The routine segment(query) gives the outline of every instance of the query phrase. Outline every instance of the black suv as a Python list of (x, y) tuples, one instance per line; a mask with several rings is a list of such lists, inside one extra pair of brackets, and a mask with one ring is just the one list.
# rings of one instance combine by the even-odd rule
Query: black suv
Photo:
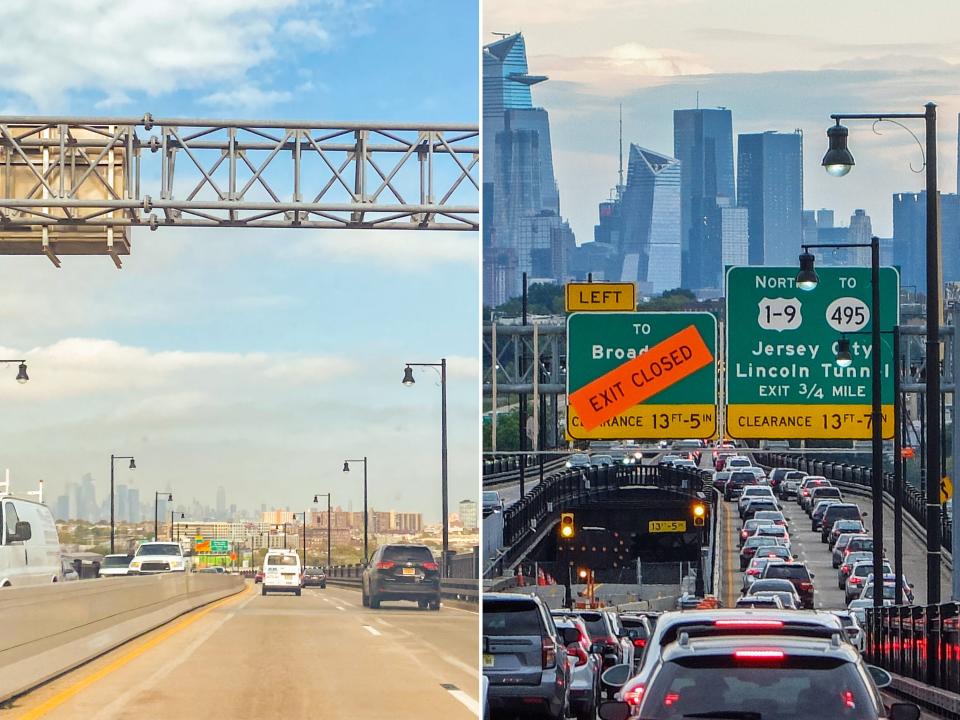
[(738, 500), (742, 494), (745, 487), (752, 485), (758, 485), (759, 483), (754, 473), (733, 471), (730, 476), (724, 488), (724, 497), (725, 501)]
[(439, 567), (429, 547), (425, 545), (401, 544), (380, 545), (362, 574), (362, 605), (375, 609), (379, 607), (382, 600), (406, 600), (417, 601), (420, 609), (440, 610), (440, 576)]
[(799, 595), (804, 609), (814, 609), (814, 586), (812, 581), (814, 576), (804, 563), (796, 562), (792, 563), (770, 563), (765, 567), (762, 577), (764, 579), (785, 579), (791, 582)]
[(856, 504), (850, 503), (838, 503), (828, 507), (824, 512), (820, 520), (821, 542), (827, 543), (835, 522), (839, 520), (861, 520), (862, 516), (860, 509)]

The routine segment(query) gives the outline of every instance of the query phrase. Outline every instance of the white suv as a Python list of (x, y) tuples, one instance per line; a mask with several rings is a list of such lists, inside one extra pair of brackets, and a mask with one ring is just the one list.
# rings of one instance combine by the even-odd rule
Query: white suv
[(178, 543), (164, 542), (144, 542), (138, 547), (134, 556), (129, 565), (128, 575), (165, 573), (170, 572), (184, 572), (186, 568), (186, 562), (183, 556), (181, 547)]
[(261, 594), (266, 596), (268, 592), (293, 592), (296, 596), (301, 596), (301, 576), (302, 570), (301, 563), (298, 553), (292, 550), (270, 550), (264, 560)]

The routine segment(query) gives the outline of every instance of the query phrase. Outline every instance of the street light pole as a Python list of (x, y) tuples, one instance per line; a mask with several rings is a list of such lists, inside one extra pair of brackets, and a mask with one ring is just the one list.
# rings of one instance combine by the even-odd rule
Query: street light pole
[[(303, 553), (302, 562), (302, 566), (306, 567), (307, 564), (306, 559), (306, 520), (307, 512), (303, 510), (302, 515), (303, 520), (302, 537), (302, 549)], [(298, 513), (294, 512), (292, 515), (292, 521), (295, 522)]]
[(0, 359), (0, 364), (15, 363), (19, 363), (18, 372), (16, 379), (18, 383), (23, 384), (27, 382), (29, 379), (27, 372), (26, 360), (22, 359)]
[(363, 475), (363, 498), (364, 528), (364, 566), (369, 562), (368, 541), (368, 488), (367, 477), (368, 459), (366, 455), (361, 459), (349, 459), (344, 461), (343, 472), (349, 472), (349, 462), (362, 462), (364, 470)]
[[(939, 504), (939, 486), (942, 472), (941, 461), (941, 428), (940, 362), (941, 352), (939, 334), (942, 308), (941, 301), (941, 252), (937, 171), (937, 150), (936, 105), (930, 102), (925, 105), (923, 113), (858, 114), (834, 114), (830, 116), (837, 124), (827, 132), (830, 145), (822, 163), (831, 175), (842, 176), (848, 173), (854, 164), (853, 158), (846, 146), (848, 132), (839, 122), (846, 119), (861, 119), (878, 121), (891, 121), (907, 130), (924, 150), (926, 205), (926, 345), (927, 370), (925, 380), (925, 415), (926, 437), (925, 447), (926, 475), (925, 485), (926, 505), (927, 605), (939, 604), (941, 599), (941, 508)], [(911, 130), (897, 121), (905, 119), (920, 119), (924, 121), (926, 143), (922, 143)], [(938, 657), (934, 654), (927, 663), (932, 678), (938, 664)], [(936, 654), (939, 647), (932, 643), (930, 652)]]
[[(175, 511), (171, 510), (170, 531), (170, 537), (171, 543), (174, 539)], [(185, 519), (185, 514), (180, 512), (180, 519)], [(177, 529), (177, 540), (179, 543), (179, 526)]]
[(115, 493), (114, 470), (115, 459), (130, 459), (129, 469), (136, 469), (135, 461), (133, 456), (116, 456), (111, 453), (110, 474), (110, 550), (111, 554), (115, 554)]
[(325, 495), (327, 499), (327, 572), (329, 572), (332, 565), (331, 560), (331, 511), (331, 493), (317, 493), (314, 497), (314, 503), (318, 503), (318, 498)]
[[(873, 575), (874, 579), (873, 606), (878, 609), (883, 607), (883, 457), (881, 357), (881, 337), (879, 237), (873, 236), (870, 243), (818, 244), (802, 244), (803, 253), (800, 257), (801, 269), (795, 282), (801, 290), (812, 291), (818, 286), (818, 278), (814, 268), (814, 256), (809, 253), (809, 248), (846, 248), (869, 247), (871, 252), (871, 314), (870, 321), (871, 347), (871, 474), (873, 557)], [(846, 361), (851, 362), (848, 354)]]
[(440, 363), (406, 363), (406, 366), (402, 383), (407, 386), (414, 384), (412, 369), (413, 366), (440, 368), (441, 390), (441, 478), (442, 486), (441, 490), (442, 500), (442, 550), (441, 577), (445, 579), (448, 575), (447, 569), (449, 546), (448, 476), (447, 455), (447, 420), (446, 397), (446, 359), (442, 357)]

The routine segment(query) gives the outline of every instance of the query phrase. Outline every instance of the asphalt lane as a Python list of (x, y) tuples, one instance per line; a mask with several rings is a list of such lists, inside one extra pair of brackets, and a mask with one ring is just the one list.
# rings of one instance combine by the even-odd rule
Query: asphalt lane
[(438, 612), (419, 610), (413, 602), (386, 603), (378, 610), (362, 608), (357, 590), (331, 586), (324, 589), (305, 588), (301, 597), (285, 594), (262, 597), (258, 586), (249, 585), (243, 593), (210, 609), (195, 611), (15, 700), (5, 715), (11, 718), (92, 719), (147, 718), (208, 719), (319, 718), (337, 720), (415, 718), (476, 718), (479, 706), (478, 635), (478, 613), (446, 606)]

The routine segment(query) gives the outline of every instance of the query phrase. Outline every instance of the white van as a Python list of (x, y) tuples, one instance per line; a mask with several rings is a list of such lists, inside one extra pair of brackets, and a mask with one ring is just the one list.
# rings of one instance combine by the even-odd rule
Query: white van
[(301, 596), (301, 576), (302, 570), (301, 563), (298, 553), (292, 550), (269, 550), (264, 560), (261, 594), (266, 596), (268, 592), (294, 592), (297, 596)]
[(45, 505), (33, 501), (0, 495), (0, 587), (37, 585), (56, 582), (62, 578), (61, 553), (59, 539), (54, 519), (50, 511)]

